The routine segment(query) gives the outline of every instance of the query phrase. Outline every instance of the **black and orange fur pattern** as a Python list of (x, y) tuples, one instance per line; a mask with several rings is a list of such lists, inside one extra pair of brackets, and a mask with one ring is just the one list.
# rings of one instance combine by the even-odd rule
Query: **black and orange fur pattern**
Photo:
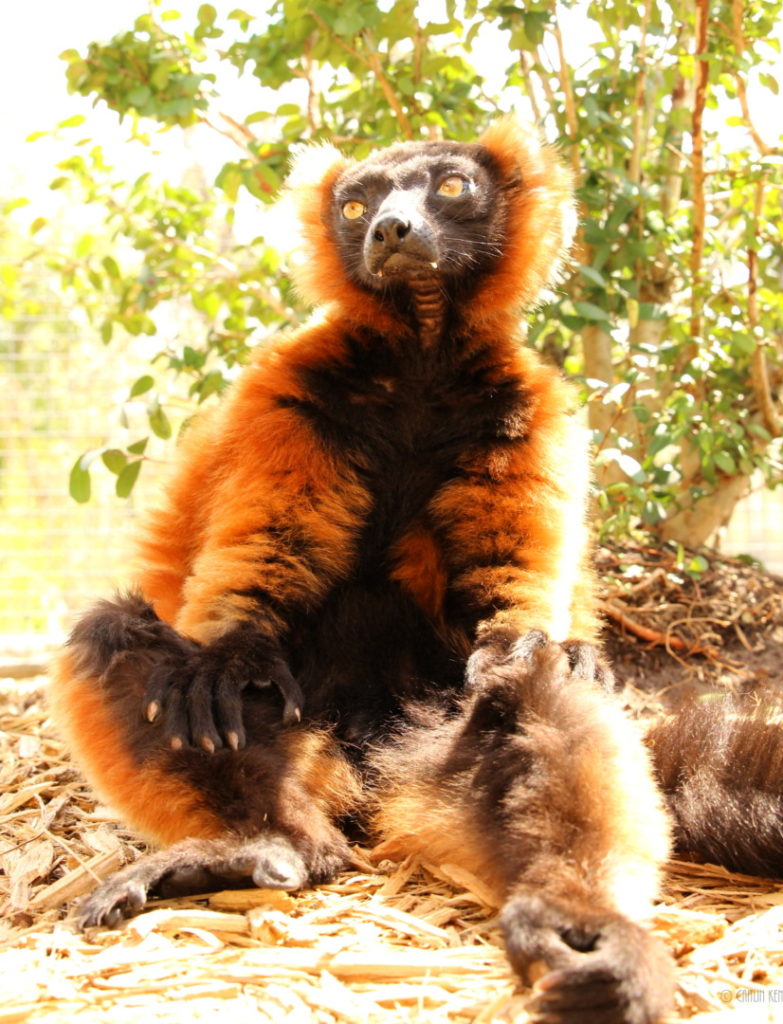
[(669, 822), (641, 739), (602, 686), (611, 676), (594, 647), (598, 633), (585, 518), (588, 462), (569, 387), (524, 346), (517, 319), (556, 274), (569, 245), (573, 214), (569, 176), (552, 151), (514, 120), (503, 120), (474, 144), (409, 142), (356, 164), (327, 147), (305, 153), (289, 185), (306, 237), (298, 284), (319, 309), (309, 324), (260, 348), (221, 406), (187, 429), (164, 502), (147, 516), (141, 531), (137, 591), (98, 605), (81, 620), (60, 660), (53, 687), (54, 714), (94, 787), (135, 827), (166, 847), (103, 884), (81, 909), (82, 924), (112, 923), (141, 906), (148, 895), (241, 883), (294, 888), (328, 879), (349, 861), (348, 828), (362, 827), (386, 857), (417, 854), (460, 864), (482, 878), (498, 904), (511, 960), (521, 975), (543, 962), (537, 1006), (550, 1022), (651, 1022), (667, 1009), (672, 989), (670, 961), (642, 926), (669, 846)]

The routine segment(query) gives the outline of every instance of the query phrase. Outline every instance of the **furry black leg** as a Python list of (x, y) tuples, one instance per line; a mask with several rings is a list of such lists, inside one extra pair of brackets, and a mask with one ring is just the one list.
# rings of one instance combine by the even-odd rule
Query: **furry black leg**
[(284, 835), (269, 834), (247, 839), (222, 838), (211, 840), (190, 839), (142, 858), (118, 872), (101, 885), (82, 902), (77, 913), (77, 922), (80, 929), (92, 926), (114, 927), (122, 920), (140, 911), (150, 897), (170, 897), (229, 888), (251, 887), (292, 890), (328, 880), (344, 866), (344, 858), (336, 851), (322, 852), (315, 858)]

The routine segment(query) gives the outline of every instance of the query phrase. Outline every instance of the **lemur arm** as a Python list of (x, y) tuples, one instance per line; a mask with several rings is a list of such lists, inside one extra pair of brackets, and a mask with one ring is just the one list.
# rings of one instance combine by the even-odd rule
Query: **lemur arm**
[(589, 477), (585, 429), (567, 409), (574, 403), (570, 388), (551, 370), (521, 352), (528, 403), (527, 422), (522, 435), (511, 444), (500, 446), (495, 454), (471, 466), (447, 486), (435, 502), (434, 512), (444, 543), (446, 570), (446, 619), (464, 622), (477, 648), (508, 653), (509, 645), (531, 630), (541, 631), (554, 641), (570, 644), (576, 657), (582, 657), (584, 646), (596, 644), (599, 631), (592, 573), (588, 565), (590, 541), (586, 513)]
[(232, 746), (243, 745), (239, 691), (248, 684), (278, 686), (286, 700), (285, 716), (290, 722), (300, 717), (303, 697), (285, 662), (285, 641), (295, 616), (316, 609), (331, 587), (349, 572), (367, 497), (355, 476), (308, 426), (304, 396), (297, 391), (292, 352), (322, 353), (340, 340), (335, 330), (324, 325), (305, 329), (273, 352), (260, 352), (215, 416), (184, 439), (175, 477), (163, 502), (141, 527), (139, 585), (143, 595), (182, 635), (202, 645), (185, 666), (168, 662), (150, 674), (144, 712), (151, 721), (162, 712), (174, 744), (186, 745), (190, 738), (211, 750), (225, 740)]

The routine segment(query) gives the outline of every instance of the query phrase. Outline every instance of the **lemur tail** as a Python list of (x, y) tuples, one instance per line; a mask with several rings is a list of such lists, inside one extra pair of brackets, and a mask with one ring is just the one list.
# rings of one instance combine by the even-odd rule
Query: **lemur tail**
[(646, 736), (659, 780), (675, 820), (675, 849), (744, 873), (783, 877), (783, 702), (752, 704), (729, 699), (702, 699), (654, 725)]

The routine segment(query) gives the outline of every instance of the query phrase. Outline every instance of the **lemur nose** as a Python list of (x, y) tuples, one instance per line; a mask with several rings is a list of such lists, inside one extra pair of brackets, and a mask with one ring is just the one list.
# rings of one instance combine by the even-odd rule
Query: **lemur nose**
[(373, 237), (376, 242), (386, 244), (394, 243), (403, 241), (410, 231), (411, 227), (410, 221), (405, 220), (395, 214), (390, 214), (379, 219), (375, 224), (373, 228)]

